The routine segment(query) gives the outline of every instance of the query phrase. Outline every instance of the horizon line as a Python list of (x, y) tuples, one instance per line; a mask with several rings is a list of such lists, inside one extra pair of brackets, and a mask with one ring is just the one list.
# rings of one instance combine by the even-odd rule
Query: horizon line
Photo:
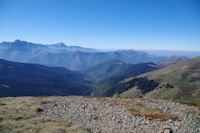
[(36, 42), (22, 40), (20, 39), (16, 39), (12, 41), (4, 41), (0, 40), (0, 43), (7, 42), (14, 42), (18, 40), (24, 42), (36, 44), (45, 45), (51, 45), (58, 44), (62, 43), (67, 46), (73, 46), (71, 47), (75, 46), (73, 47), (78, 46), (84, 48), (89, 48), (98, 50), (107, 51), (111, 51), (126, 50), (127, 50), (144, 51), (142, 50), (147, 51), (176, 51), (191, 52), (200, 52), (200, 49), (198, 50), (191, 49), (189, 50), (173, 49), (150, 49), (146, 48), (148, 49), (144, 49), (136, 48), (137, 49), (131, 48), (123, 48), (125, 49), (121, 48), (117, 49), (109, 48), (100, 48), (86, 47), (78, 45), (66, 45), (70, 43), (66, 43), (61, 41), (62, 42), (52, 43), (48, 43), (48, 44)]

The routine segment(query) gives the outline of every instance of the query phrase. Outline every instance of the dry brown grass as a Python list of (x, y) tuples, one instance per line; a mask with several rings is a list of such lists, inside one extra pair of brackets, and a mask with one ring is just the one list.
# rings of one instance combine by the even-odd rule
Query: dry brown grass
[(95, 97), (95, 99), (101, 102), (104, 102), (112, 104), (118, 104), (118, 100), (113, 98), (99, 97)]
[(197, 108), (192, 107), (190, 108), (185, 109), (177, 108), (174, 110), (177, 111), (182, 112), (187, 114), (191, 114), (196, 115), (194, 114), (200, 115), (200, 110)]
[(0, 132), (3, 133), (86, 133), (90, 132), (86, 129), (76, 126), (72, 126), (68, 121), (60, 119), (56, 119), (45, 117), (41, 117), (39, 116), (39, 112), (43, 111), (40, 104), (44, 104), (48, 102), (52, 102), (46, 97), (24, 97), (12, 98), (8, 97), (10, 98), (0, 98)]
[(184, 111), (184, 113), (189, 114), (196, 114), (200, 115), (200, 110), (188, 109), (189, 110)]
[(128, 111), (134, 116), (139, 116), (148, 118), (150, 120), (158, 119), (163, 120), (167, 120), (171, 119), (174, 120), (178, 120), (178, 117), (170, 114), (171, 113), (165, 112), (164, 112), (156, 108), (146, 108), (143, 106), (139, 106), (141, 107), (136, 106), (124, 105), (124, 106), (127, 110)]

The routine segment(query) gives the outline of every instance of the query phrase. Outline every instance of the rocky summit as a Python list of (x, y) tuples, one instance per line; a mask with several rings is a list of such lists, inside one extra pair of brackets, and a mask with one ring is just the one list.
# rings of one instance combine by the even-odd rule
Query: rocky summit
[(78, 125), (87, 128), (94, 133), (200, 133), (200, 111), (198, 107), (191, 106), (178, 103), (170, 101), (160, 100), (139, 99), (121, 98), (109, 98), (95, 97), (73, 96), (68, 96), (62, 97), (47, 97), (52, 101), (42, 104), (42, 108), (41, 117), (45, 116), (55, 118), (61, 119), (65, 119), (69, 121), (74, 125)]

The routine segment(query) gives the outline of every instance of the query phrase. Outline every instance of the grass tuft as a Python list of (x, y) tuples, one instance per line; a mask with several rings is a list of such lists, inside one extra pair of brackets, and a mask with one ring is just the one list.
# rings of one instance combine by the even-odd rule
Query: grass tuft
[(139, 103), (134, 104), (137, 106), (145, 107), (144, 106), (144, 104), (137, 102)]

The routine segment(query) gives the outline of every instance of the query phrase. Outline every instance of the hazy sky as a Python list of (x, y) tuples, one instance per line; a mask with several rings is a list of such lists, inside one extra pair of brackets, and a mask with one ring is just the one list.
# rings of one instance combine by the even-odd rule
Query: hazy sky
[(126, 49), (130, 48), (135, 49), (146, 49), (189, 50), (200, 50), (200, 0), (0, 0), (0, 41), (12, 41), (18, 39), (39, 43), (43, 43), (48, 44), (52, 43), (63, 42), (69, 45), (77, 45), (87, 47), (106, 49), (106, 48), (113, 49)]

